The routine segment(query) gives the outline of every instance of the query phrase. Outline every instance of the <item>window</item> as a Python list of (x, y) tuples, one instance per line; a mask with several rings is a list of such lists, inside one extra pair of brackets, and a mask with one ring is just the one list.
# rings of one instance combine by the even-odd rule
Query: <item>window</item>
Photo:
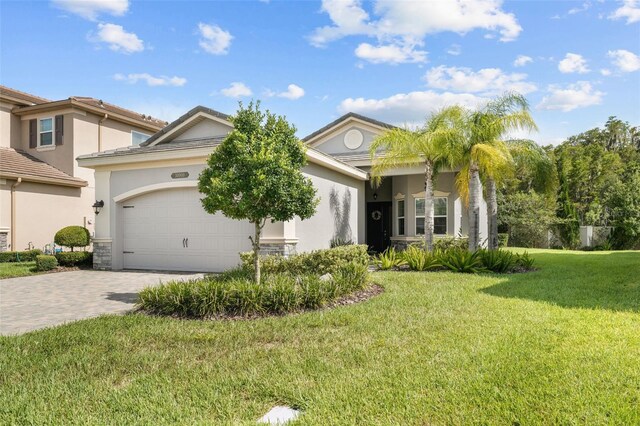
[(400, 236), (405, 235), (405, 201), (403, 200), (398, 200), (397, 203), (397, 207), (398, 235)]
[[(447, 197), (434, 197), (434, 214), (433, 218), (434, 226), (434, 235), (446, 235), (447, 231)], [(415, 198), (415, 211), (416, 231), (416, 235), (424, 235), (425, 231), (425, 202), (424, 198)]]
[(40, 125), (38, 141), (38, 146), (53, 146), (53, 141), (54, 129), (53, 118), (47, 118), (43, 119), (40, 119), (39, 123)]
[(131, 132), (132, 141), (132, 145), (135, 146), (140, 144), (146, 141), (150, 136), (150, 135), (135, 131)]

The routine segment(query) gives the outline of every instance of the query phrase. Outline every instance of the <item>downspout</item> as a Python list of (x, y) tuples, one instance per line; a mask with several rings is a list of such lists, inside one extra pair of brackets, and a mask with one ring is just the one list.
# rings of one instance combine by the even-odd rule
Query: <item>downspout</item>
[(99, 120), (98, 125), (98, 152), (100, 152), (102, 151), (101, 132), (101, 126), (104, 121), (108, 118), (108, 114), (105, 113), (104, 117)]
[(22, 178), (18, 177), (16, 182), (11, 186), (11, 225), (10, 223), (11, 229), (11, 250), (16, 251), (16, 209), (15, 190), (22, 182)]

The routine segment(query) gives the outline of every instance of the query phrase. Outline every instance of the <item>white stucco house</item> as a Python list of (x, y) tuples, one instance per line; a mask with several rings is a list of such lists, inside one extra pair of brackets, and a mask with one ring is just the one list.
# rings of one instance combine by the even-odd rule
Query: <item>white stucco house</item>
[[(94, 267), (100, 269), (151, 269), (193, 271), (221, 271), (239, 264), (239, 252), (251, 250), (249, 238), (254, 228), (247, 222), (228, 219), (222, 214), (210, 215), (202, 209), (196, 181), (209, 155), (232, 128), (229, 116), (199, 105), (138, 146), (79, 156), (79, 165), (95, 170), (96, 199), (105, 203), (95, 220)], [(421, 239), (424, 232), (424, 205), (423, 172), (420, 167), (391, 170), (378, 188), (371, 188), (368, 171), (371, 165), (368, 148), (374, 137), (393, 126), (350, 112), (306, 137), (308, 164), (302, 172), (314, 182), (320, 202), (315, 215), (311, 219), (266, 224), (261, 242), (264, 252), (286, 254), (330, 247), (331, 239), (338, 238), (369, 245), (372, 251), (381, 251), (392, 245), (400, 247)], [(436, 184), (435, 231), (437, 236), (467, 234), (467, 212), (455, 189), (455, 172), (440, 173)], [(481, 203), (481, 239), (486, 238), (486, 205)]]

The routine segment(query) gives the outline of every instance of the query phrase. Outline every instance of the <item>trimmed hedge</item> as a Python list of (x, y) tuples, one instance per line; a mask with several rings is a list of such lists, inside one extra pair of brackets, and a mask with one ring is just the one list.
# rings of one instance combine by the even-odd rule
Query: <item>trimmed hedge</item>
[(80, 226), (68, 226), (61, 229), (55, 234), (54, 240), (55, 244), (62, 246), (69, 247), (73, 250), (74, 247), (85, 247), (89, 245), (90, 241), (90, 234), (87, 228)]
[(60, 265), (63, 266), (73, 267), (74, 266), (83, 266), (92, 265), (93, 257), (93, 253), (81, 251), (82, 252), (62, 252), (56, 253), (55, 257)]
[[(370, 258), (368, 254), (366, 245), (347, 245), (333, 248), (313, 251), (294, 255), (287, 257), (275, 255), (261, 256), (261, 271), (265, 274), (289, 273), (298, 275), (313, 274), (322, 275), (336, 271), (340, 266), (349, 263), (354, 263), (358, 265), (368, 266)], [(240, 253), (243, 267), (253, 271), (253, 252)]]
[(294, 275), (286, 273), (265, 275), (261, 284), (257, 285), (252, 280), (249, 268), (240, 268), (221, 275), (185, 282), (177, 281), (146, 288), (140, 292), (137, 307), (152, 314), (202, 318), (222, 316), (236, 316), (251, 317), (272, 314), (281, 314), (322, 307), (338, 298), (363, 288), (368, 284), (368, 266), (351, 262), (337, 267), (330, 279), (322, 279), (316, 274)]
[(12, 251), (0, 252), (0, 263), (16, 262), (20, 262), (35, 261), (38, 255), (42, 255), (42, 251), (38, 249), (23, 251)]
[(55, 269), (59, 265), (55, 256), (49, 255), (36, 255), (36, 269), (39, 271), (47, 271)]

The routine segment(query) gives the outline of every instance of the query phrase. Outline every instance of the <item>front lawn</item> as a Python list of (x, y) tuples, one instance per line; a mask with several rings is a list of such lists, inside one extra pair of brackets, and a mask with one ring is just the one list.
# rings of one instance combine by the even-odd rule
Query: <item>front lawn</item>
[(372, 275), (387, 291), (365, 303), (292, 316), (236, 321), (195, 321), (137, 315), (103, 317), (16, 337), (0, 337), (0, 424), (77, 424), (252, 424), (274, 405), (290, 405), (304, 410), (298, 424), (558, 424), (639, 424), (640, 416), (640, 252), (578, 252), (533, 250), (539, 271), (521, 274), (480, 276), (449, 273), (382, 272)]
[(0, 279), (6, 278), (19, 277), (33, 275), (37, 273), (36, 269), (36, 265), (35, 261), (31, 262), (16, 262), (0, 263)]

